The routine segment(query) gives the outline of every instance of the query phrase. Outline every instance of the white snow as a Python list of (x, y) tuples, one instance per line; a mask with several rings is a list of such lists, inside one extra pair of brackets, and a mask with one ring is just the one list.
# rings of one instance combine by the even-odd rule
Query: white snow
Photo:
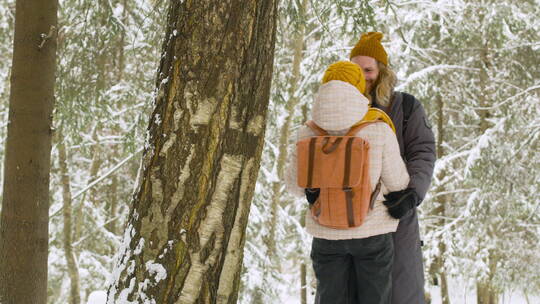
[(106, 304), (107, 297), (107, 293), (104, 291), (100, 291), (95, 291), (91, 292), (88, 298), (87, 304)]
[(146, 267), (150, 275), (154, 277), (156, 283), (160, 282), (160, 281), (165, 279), (167, 276), (167, 272), (163, 266), (162, 264), (156, 263), (155, 264), (153, 260), (151, 260), (145, 263)]

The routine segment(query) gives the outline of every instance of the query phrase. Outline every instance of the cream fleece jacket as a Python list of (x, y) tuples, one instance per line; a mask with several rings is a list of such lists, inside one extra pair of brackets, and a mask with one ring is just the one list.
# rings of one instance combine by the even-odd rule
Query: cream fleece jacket
[[(306, 212), (306, 231), (314, 237), (333, 240), (363, 238), (396, 231), (399, 220), (394, 219), (387, 214), (387, 209), (383, 204), (384, 194), (405, 189), (409, 182), (409, 177), (404, 163), (401, 157), (397, 139), (391, 128), (386, 124), (381, 122), (366, 126), (355, 135), (364, 139), (370, 144), (369, 156), (370, 160), (370, 180), (373, 191), (380, 178), (382, 183), (381, 191), (377, 198), (373, 209), (368, 214), (363, 225), (355, 228), (345, 230), (328, 228), (320, 225), (313, 219), (310, 212)], [(332, 135), (344, 135), (352, 125), (360, 120), (368, 111), (368, 100), (353, 86), (345, 82), (334, 80), (322, 85), (319, 89), (312, 108), (312, 118), (315, 123)], [(296, 180), (297, 170), (296, 146), (290, 155), (285, 177), (287, 189), (296, 196), (304, 197), (304, 189), (299, 187)], [(297, 132), (296, 141), (316, 135), (308, 126), (300, 126)]]

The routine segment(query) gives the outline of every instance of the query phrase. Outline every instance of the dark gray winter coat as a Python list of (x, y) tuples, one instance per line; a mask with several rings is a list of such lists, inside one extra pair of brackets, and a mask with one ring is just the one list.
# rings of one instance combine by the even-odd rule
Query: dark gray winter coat
[[(396, 128), (396, 132), (401, 154), (406, 163), (410, 179), (409, 187), (414, 188), (422, 201), (425, 196), (430, 184), (434, 168), (434, 164), (436, 159), (434, 135), (423, 107), (419, 101), (413, 96), (406, 93), (396, 92), (392, 102), (390, 108), (387, 112), (391, 118)], [(404, 108), (402, 104), (404, 99), (411, 107), (404, 107), (411, 110), (408, 122), (404, 124)], [(382, 109), (375, 101), (372, 105)], [(406, 125), (405, 131), (402, 129)], [(404, 143), (407, 143), (406, 148)]]
[[(421, 200), (424, 198), (430, 184), (436, 158), (434, 136), (422, 105), (414, 96), (404, 93), (396, 93), (388, 113), (395, 125), (401, 154), (406, 163), (410, 178), (409, 187), (414, 188)], [(424, 273), (418, 219), (415, 208), (400, 220), (397, 230), (393, 233), (394, 247), (394, 261), (392, 273), (392, 304), (424, 304)], [(404, 124), (404, 108), (409, 114), (409, 120)]]

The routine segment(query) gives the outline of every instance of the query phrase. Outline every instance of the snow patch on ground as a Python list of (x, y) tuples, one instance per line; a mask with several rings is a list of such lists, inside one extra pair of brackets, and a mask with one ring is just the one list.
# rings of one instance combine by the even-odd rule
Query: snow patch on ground
[(107, 294), (105, 291), (100, 291), (102, 290), (98, 291), (95, 291), (91, 292), (88, 298), (87, 304), (106, 304)]

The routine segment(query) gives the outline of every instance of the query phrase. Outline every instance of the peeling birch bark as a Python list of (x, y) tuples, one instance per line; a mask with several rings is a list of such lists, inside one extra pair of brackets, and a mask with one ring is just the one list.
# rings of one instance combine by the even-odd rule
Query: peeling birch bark
[(235, 303), (237, 299), (247, 219), (257, 177), (263, 145), (273, 62), (277, 6), (277, 1), (206, 1), (194, 3), (189, 1), (171, 1), (168, 24), (156, 85), (158, 94), (149, 125), (140, 183), (132, 204), (122, 246), (119, 251), (108, 292), (108, 303), (128, 302), (139, 303)]

